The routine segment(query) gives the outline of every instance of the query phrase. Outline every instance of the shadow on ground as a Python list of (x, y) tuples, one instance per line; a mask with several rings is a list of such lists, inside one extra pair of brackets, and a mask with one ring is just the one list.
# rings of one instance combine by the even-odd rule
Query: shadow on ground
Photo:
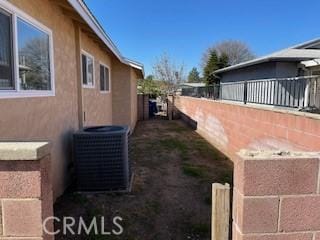
[[(232, 183), (232, 175), (233, 169), (232, 162), (210, 145), (200, 136), (180, 121), (152, 120), (139, 123), (132, 137), (132, 155), (134, 175), (133, 191), (129, 194), (100, 194), (94, 195), (71, 193), (67, 193), (59, 199), (55, 205), (55, 215), (61, 218), (65, 216), (83, 217), (88, 221), (94, 216), (104, 216), (109, 222), (105, 223), (107, 231), (116, 227), (110, 222), (114, 216), (120, 216), (124, 219), (121, 223), (125, 232), (120, 236), (110, 235), (112, 236), (95, 235), (85, 236), (59, 235), (55, 239), (112, 239), (135, 240), (183, 240), (210, 239), (211, 197), (211, 182)], [(56, 224), (56, 229), (62, 229), (60, 224)]]

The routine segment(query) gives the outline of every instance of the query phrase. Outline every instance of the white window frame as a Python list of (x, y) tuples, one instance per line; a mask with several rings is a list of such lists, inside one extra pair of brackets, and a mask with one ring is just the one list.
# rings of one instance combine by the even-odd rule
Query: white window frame
[[(99, 78), (100, 76), (99, 81), (101, 77), (100, 74), (100, 66), (102, 66), (108, 69), (109, 75), (109, 85), (108, 83), (109, 89), (107, 90), (101, 90), (101, 85), (100, 88), (100, 92), (103, 94), (111, 93), (111, 70), (109, 66), (109, 65), (106, 64), (102, 62), (99, 62)], [(100, 81), (99, 82), (100, 84)]]
[[(95, 60), (93, 55), (82, 49), (81, 52), (81, 75), (82, 87), (85, 88), (94, 89), (95, 87)], [(88, 84), (84, 84), (83, 79), (84, 81), (83, 76), (83, 68), (82, 59), (82, 55), (86, 55), (84, 56), (91, 58), (93, 63), (93, 77), (92, 81), (93, 81), (92, 85)], [(86, 70), (88, 74), (88, 65), (86, 65)]]
[[(44, 25), (21, 10), (9, 2), (4, 0), (0, 0), (0, 8), (12, 15), (11, 18), (12, 19), (13, 47), (12, 55), (13, 59), (13, 72), (14, 90), (0, 90), (0, 99), (7, 98), (15, 98), (38, 97), (46, 97), (55, 96), (55, 83), (54, 56), (53, 37), (52, 30)], [(20, 89), (19, 72), (19, 66), (18, 43), (18, 39), (17, 26), (18, 18), (34, 27), (38, 30), (48, 35), (49, 39), (49, 50), (50, 72), (50, 78), (51, 90), (26, 90)]]

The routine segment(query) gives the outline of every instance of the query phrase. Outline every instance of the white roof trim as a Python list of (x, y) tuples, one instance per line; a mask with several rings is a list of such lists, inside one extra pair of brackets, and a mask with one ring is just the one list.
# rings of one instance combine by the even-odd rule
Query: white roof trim
[(105, 32), (86, 6), (82, 1), (83, 0), (67, 0), (69, 3), (83, 19), (89, 26), (94, 32), (105, 44), (116, 56), (121, 62), (132, 67), (142, 71), (143, 75), (144, 75), (144, 65), (127, 59), (123, 57), (118, 49), (111, 39)]
[(311, 67), (319, 66), (320, 64), (320, 59), (315, 59), (313, 60), (305, 61), (301, 62), (304, 66), (308, 68)]
[(231, 66), (215, 71), (214, 73), (221, 73), (226, 72), (232, 70), (238, 69), (249, 66), (255, 65), (261, 63), (270, 61), (275, 60), (299, 60), (301, 61), (306, 60), (310, 60), (318, 58), (320, 58), (320, 50), (310, 49), (306, 49), (304, 48), (310, 47), (317, 44), (320, 44), (320, 39), (316, 39), (316, 40), (309, 41), (280, 51), (274, 53), (263, 57), (258, 58), (248, 61)]

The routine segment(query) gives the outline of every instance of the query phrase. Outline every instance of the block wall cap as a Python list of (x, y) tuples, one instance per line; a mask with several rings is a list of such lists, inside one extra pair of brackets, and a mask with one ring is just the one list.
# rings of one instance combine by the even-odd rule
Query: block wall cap
[(39, 160), (50, 153), (50, 143), (46, 142), (0, 142), (0, 161), (14, 161), (35, 160)]
[(238, 154), (240, 157), (246, 160), (257, 160), (261, 159), (265, 160), (278, 159), (288, 159), (307, 158), (320, 158), (320, 152), (304, 152), (298, 151), (278, 150), (258, 150), (260, 151), (252, 150), (242, 149)]

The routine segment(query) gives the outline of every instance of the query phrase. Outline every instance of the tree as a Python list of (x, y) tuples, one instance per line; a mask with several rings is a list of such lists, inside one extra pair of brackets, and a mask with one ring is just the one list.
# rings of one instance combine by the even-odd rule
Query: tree
[(167, 54), (163, 54), (156, 62), (154, 66), (153, 65), (154, 73), (155, 77), (159, 80), (164, 81), (166, 82), (168, 87), (167, 91), (173, 91), (177, 85), (184, 81), (184, 68), (182, 64), (178, 66), (171, 60)]
[(255, 56), (252, 51), (248, 46), (247, 44), (241, 41), (237, 40), (227, 40), (225, 41), (219, 42), (215, 44), (211, 47), (207, 49), (203, 55), (201, 64), (203, 68), (205, 67), (207, 63), (210, 56), (210, 54), (213, 50), (216, 51), (217, 55), (220, 56), (224, 55), (228, 57), (228, 65), (233, 65), (246, 61), (251, 60), (255, 58)]
[(166, 82), (157, 80), (154, 79), (154, 76), (150, 75), (144, 79), (140, 79), (138, 82), (138, 84), (137, 89), (139, 94), (147, 94), (153, 97), (154, 98), (158, 96), (165, 95), (168, 87)]
[(189, 73), (188, 78), (188, 82), (191, 83), (197, 83), (201, 82), (200, 74), (196, 67), (194, 67)]
[(207, 63), (204, 68), (203, 71), (204, 76), (204, 80), (207, 85), (210, 85), (217, 82), (218, 81), (218, 77), (214, 75), (214, 71), (228, 66), (228, 57), (224, 54), (223, 54), (219, 57), (216, 51), (214, 49), (210, 54)]

